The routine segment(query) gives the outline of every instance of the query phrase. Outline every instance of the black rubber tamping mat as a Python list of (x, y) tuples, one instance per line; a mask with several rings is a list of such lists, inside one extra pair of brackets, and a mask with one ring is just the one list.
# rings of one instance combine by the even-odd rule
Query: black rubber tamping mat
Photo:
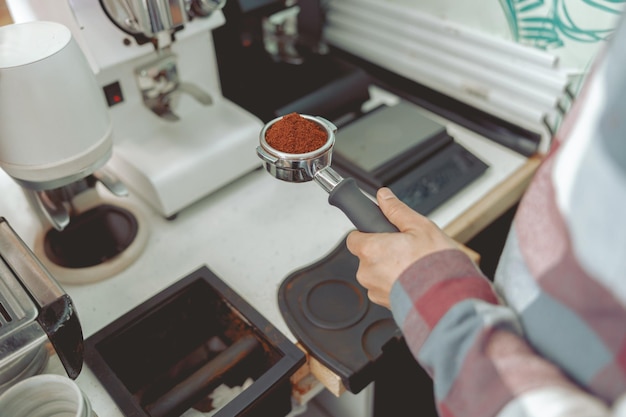
[(293, 272), (283, 281), (279, 289), (278, 298), (280, 310), (290, 330), (311, 355), (339, 376), (347, 390), (356, 394), (376, 378), (378, 366), (383, 366), (385, 351), (393, 351), (401, 338), (401, 334), (392, 317), (390, 311), (369, 301), (366, 290), (356, 281), (356, 272), (358, 268), (358, 259), (348, 251), (344, 238), (341, 243), (326, 256), (313, 264)]

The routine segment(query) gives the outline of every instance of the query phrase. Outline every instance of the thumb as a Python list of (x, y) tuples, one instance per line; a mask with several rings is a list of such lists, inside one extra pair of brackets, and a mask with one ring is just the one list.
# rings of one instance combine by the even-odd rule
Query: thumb
[(401, 232), (408, 230), (415, 221), (415, 216), (416, 212), (395, 196), (395, 195), (388, 187), (381, 187), (377, 193), (377, 200), (381, 209), (381, 210), (391, 223), (395, 225)]

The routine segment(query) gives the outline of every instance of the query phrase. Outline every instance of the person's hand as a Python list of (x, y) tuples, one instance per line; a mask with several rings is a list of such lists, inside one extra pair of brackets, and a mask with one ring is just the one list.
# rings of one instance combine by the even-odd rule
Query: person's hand
[(396, 197), (389, 188), (380, 188), (377, 193), (377, 200), (383, 214), (399, 229), (399, 233), (365, 233), (357, 231), (351, 232), (347, 238), (347, 247), (350, 252), (359, 258), (359, 265), (356, 277), (360, 284), (368, 290), (368, 297), (372, 302), (390, 308), (389, 295), (392, 286), (402, 272), (415, 262), (429, 254), (442, 250), (458, 248), (457, 244), (430, 220), (413, 210)]

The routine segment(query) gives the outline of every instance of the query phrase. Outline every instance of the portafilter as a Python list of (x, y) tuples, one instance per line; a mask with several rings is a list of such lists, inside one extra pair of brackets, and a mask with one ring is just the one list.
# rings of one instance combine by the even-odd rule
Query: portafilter
[(333, 123), (321, 117), (301, 114), (300, 116), (315, 123), (327, 133), (327, 142), (314, 151), (298, 154), (286, 153), (278, 150), (269, 145), (266, 139), (267, 131), (277, 122), (284, 117), (278, 117), (265, 124), (260, 133), (260, 144), (257, 148), (257, 154), (261, 159), (267, 172), (276, 178), (284, 181), (296, 183), (314, 181), (329, 193), (329, 203), (343, 211), (360, 232), (398, 232), (397, 228), (388, 221), (376, 203), (362, 192), (353, 178), (344, 178), (331, 167), (332, 153), (335, 142), (335, 135), (337, 128)]

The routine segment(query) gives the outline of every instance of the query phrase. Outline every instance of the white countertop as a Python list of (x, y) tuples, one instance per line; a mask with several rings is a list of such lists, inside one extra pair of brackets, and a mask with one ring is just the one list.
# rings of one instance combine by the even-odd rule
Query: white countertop
[[(131, 194), (127, 201), (143, 209), (147, 225), (150, 229), (149, 240), (142, 254), (130, 267), (113, 277), (91, 284), (63, 286), (75, 303), (86, 338), (134, 307), (204, 264), (228, 284), (289, 338), (295, 342), (280, 313), (277, 302), (277, 290), (282, 280), (291, 272), (314, 262), (332, 250), (353, 226), (339, 210), (327, 203), (328, 195), (315, 183), (292, 184), (277, 180), (261, 169), (247, 174), (238, 180), (183, 211), (174, 220), (168, 221), (157, 214)], [(430, 216), (433, 221), (444, 227), (522, 165), (525, 158), (497, 144), (451, 125), (451, 132), (460, 143), (491, 166), (487, 172)], [(0, 212), (28, 245), (32, 245), (41, 227), (17, 184), (0, 170)], [(99, 417), (123, 416), (95, 376), (86, 366), (77, 381), (91, 401)]]

